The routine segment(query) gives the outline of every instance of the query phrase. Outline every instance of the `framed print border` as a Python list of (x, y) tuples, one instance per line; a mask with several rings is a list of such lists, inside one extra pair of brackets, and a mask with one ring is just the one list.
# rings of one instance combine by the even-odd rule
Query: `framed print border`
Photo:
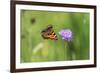
[[(69, 4), (55, 3), (40, 2), (26, 1), (17, 1), (11, 0), (11, 15), (10, 13), (11, 17), (11, 25), (10, 29), (11, 27), (10, 33), (11, 31), (11, 38), (10, 36), (11, 42), (10, 43), (11, 49), (10, 53), (11, 52), (10, 56), (11, 54), (11, 59), (9, 60), (11, 60), (10, 62), (11, 66), (10, 64), (10, 69), (11, 73), (17, 72), (21, 72), (36, 71), (51, 70), (67, 69), (84, 68), (95, 67), (96, 67), (96, 6), (90, 5), (83, 5), (79, 4), (81, 5), (77, 4)], [(94, 11), (94, 24), (93, 22), (94, 26), (94, 64), (82, 65), (67, 66), (59, 66), (55, 67), (57, 66), (53, 67), (48, 67), (34, 68), (30, 68), (16, 69), (16, 49), (15, 51), (16, 45), (16, 24), (17, 26), (16, 21), (16, 6), (17, 4), (24, 5), (29, 5), (44, 6), (59, 7), (65, 7), (76, 8), (80, 8), (93, 9)]]

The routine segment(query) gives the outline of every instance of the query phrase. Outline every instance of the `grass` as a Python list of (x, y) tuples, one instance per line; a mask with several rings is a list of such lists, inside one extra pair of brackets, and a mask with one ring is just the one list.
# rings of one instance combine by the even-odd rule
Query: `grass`
[[(44, 11), (26, 10), (21, 10), (21, 57), (21, 62), (37, 62), (54, 61), (60, 61), (77, 60), (85, 60), (89, 59), (89, 23), (89, 13), (85, 13), (71, 12), (58, 12)], [(49, 24), (52, 24), (54, 32), (55, 32), (58, 38), (58, 40), (57, 41), (53, 40), (44, 40), (41, 35), (41, 31), (46, 28)], [(58, 33), (58, 32), (63, 29), (70, 29), (72, 30), (74, 34), (73, 39), (71, 43), (69, 43), (66, 41), (62, 40), (61, 36)], [(31, 20), (33, 17), (35, 20), (36, 21), (32, 23)]]

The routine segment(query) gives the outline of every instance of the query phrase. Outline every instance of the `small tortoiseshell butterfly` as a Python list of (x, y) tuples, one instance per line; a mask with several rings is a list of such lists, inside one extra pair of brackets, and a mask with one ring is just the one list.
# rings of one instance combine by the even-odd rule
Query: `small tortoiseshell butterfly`
[(44, 39), (49, 39), (54, 40), (58, 40), (57, 37), (57, 36), (53, 30), (53, 26), (51, 25), (49, 25), (46, 29), (42, 30), (41, 34)]

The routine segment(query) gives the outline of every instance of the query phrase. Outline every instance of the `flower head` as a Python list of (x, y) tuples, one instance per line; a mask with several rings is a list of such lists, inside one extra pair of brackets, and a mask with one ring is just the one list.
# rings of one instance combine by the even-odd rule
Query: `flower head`
[(73, 34), (71, 30), (69, 29), (64, 29), (60, 31), (59, 34), (61, 35), (62, 39), (66, 40), (67, 41), (71, 41), (73, 36)]

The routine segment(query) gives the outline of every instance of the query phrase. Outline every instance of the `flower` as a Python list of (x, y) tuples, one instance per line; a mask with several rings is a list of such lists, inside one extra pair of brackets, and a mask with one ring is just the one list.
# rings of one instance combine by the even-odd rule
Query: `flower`
[(71, 30), (69, 29), (64, 29), (60, 31), (59, 34), (61, 35), (62, 39), (66, 40), (67, 41), (71, 41), (73, 36), (73, 34)]

